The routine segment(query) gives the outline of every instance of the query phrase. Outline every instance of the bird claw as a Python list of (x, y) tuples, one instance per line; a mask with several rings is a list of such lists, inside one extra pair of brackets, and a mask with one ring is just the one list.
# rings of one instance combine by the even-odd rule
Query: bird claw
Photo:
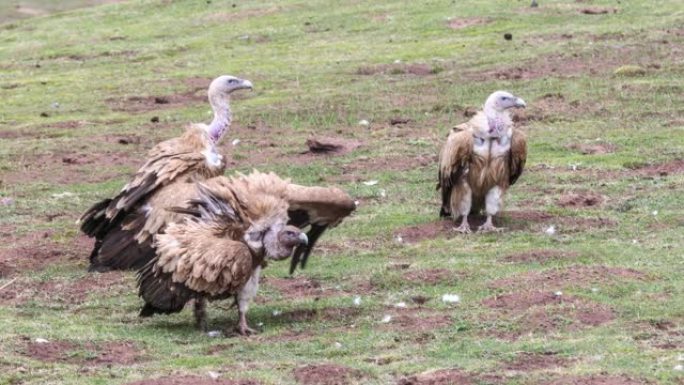
[(467, 224), (463, 224), (458, 227), (455, 227), (451, 230), (464, 234), (468, 234), (472, 233), (472, 232), (469, 225)]
[(490, 224), (485, 224), (478, 227), (478, 232), (486, 233), (491, 232), (500, 233), (502, 232), (506, 229), (502, 227), (496, 227)]
[(234, 330), (240, 335), (243, 336), (250, 336), (256, 334), (258, 334), (258, 331), (249, 327), (247, 324), (240, 324), (236, 326)]

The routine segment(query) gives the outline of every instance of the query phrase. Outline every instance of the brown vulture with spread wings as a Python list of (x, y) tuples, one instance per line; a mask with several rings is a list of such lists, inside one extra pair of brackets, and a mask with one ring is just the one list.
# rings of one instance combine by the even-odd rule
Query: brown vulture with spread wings
[(105, 199), (95, 204), (80, 218), (81, 230), (89, 236), (95, 238), (95, 244), (90, 257), (90, 270), (105, 271), (112, 269), (125, 269), (141, 267), (130, 262), (143, 260), (138, 256), (148, 250), (151, 240), (146, 234), (135, 231), (136, 224), (144, 219), (149, 208), (149, 201), (162, 191), (172, 189), (174, 184), (186, 182), (190, 180), (201, 180), (224, 174), (225, 164), (222, 156), (216, 152), (216, 144), (230, 127), (232, 117), (229, 100), (232, 92), (242, 89), (252, 89), (251, 81), (225, 75), (212, 80), (208, 90), (208, 98), (214, 112), (214, 118), (210, 124), (191, 124), (182, 136), (159, 143), (148, 152), (148, 159), (131, 180), (116, 197)]
[(455, 222), (461, 216), (463, 221), (455, 230), (464, 233), (471, 233), (467, 217), (473, 211), (478, 212), (484, 208), (487, 216), (486, 222), (479, 227), (479, 231), (501, 231), (494, 226), (492, 219), (501, 210), (505, 191), (517, 181), (523, 170), (527, 155), (527, 143), (525, 134), (514, 127), (508, 111), (512, 108), (519, 108), (527, 106), (523, 100), (505, 91), (497, 91), (490, 95), (486, 101), (483, 110), (477, 113), (471, 120), (452, 129), (440, 154), (438, 182), (437, 188), (441, 190), (442, 199), (441, 216), (451, 216)]
[[(163, 231), (155, 234), (153, 246), (155, 254), (139, 271), (139, 294), (146, 301), (140, 316), (150, 316), (156, 313), (172, 313), (181, 311), (188, 300), (195, 299), (195, 314), (198, 326), (205, 328), (205, 300), (235, 297), (239, 315), (237, 330), (244, 335), (254, 331), (247, 326), (246, 314), (250, 300), (256, 295), (260, 273), (267, 259), (277, 260), (286, 258), (292, 254), (307, 255), (316, 239), (326, 227), (337, 225), (354, 210), (355, 205), (348, 195), (336, 188), (308, 187), (291, 184), (272, 173), (267, 174), (256, 171), (246, 176), (213, 178), (199, 183), (189, 183), (177, 188), (173, 197), (174, 206), (153, 210), (150, 216), (164, 216), (166, 225)], [(310, 240), (299, 228), (310, 224), (317, 229)]]

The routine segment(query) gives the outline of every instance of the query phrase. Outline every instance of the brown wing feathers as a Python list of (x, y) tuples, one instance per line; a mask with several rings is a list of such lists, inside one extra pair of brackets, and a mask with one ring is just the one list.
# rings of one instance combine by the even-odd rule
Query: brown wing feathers
[(509, 182), (511, 186), (516, 182), (522, 173), (526, 162), (527, 152), (527, 141), (525, 133), (515, 128), (512, 133), (509, 165), (510, 163), (510, 175)]
[(442, 201), (442, 206), (440, 212), (440, 216), (444, 217), (452, 215), (449, 211), (452, 188), (463, 178), (471, 160), (473, 144), (472, 131), (462, 126), (452, 129), (440, 154), (437, 189), (441, 189)]

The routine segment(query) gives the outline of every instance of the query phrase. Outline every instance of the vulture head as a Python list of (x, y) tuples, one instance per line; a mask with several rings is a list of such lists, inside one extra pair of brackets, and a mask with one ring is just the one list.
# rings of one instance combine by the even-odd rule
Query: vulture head
[(245, 235), (245, 239), (249, 247), (253, 250), (260, 251), (264, 254), (264, 258), (274, 260), (281, 260), (290, 257), (297, 246), (309, 244), (307, 235), (295, 226), (287, 225), (285, 220), (278, 220), (265, 228), (258, 226), (249, 229)]
[(210, 97), (213, 95), (219, 95), (226, 96), (237, 90), (246, 89), (253, 89), (253, 85), (249, 80), (243, 79), (228, 75), (224, 75), (218, 77), (212, 81), (209, 87), (208, 93)]
[(487, 121), (486, 127), (481, 127), (484, 135), (491, 138), (498, 138), (505, 134), (510, 127), (511, 123), (511, 119), (507, 111), (512, 108), (523, 108), (527, 106), (524, 100), (506, 91), (496, 91), (488, 97), (483, 108)]

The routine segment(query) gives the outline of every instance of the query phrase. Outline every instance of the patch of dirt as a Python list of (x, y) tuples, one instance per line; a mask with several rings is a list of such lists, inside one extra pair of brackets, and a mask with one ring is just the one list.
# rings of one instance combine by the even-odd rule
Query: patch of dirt
[(333, 321), (347, 323), (359, 317), (362, 312), (359, 308), (346, 307), (336, 308), (314, 309), (298, 309), (285, 311), (278, 317), (290, 322), (308, 322), (320, 320)]
[(443, 236), (452, 234), (451, 229), (455, 227), (453, 221), (449, 220), (439, 220), (418, 225), (407, 227), (400, 230), (395, 233), (395, 237), (400, 236), (404, 243), (414, 243), (429, 239), (434, 239)]
[(652, 320), (648, 322), (642, 322), (638, 324), (638, 333), (633, 336), (634, 340), (644, 343), (651, 347), (666, 350), (684, 350), (684, 323), (674, 320)]
[(309, 150), (303, 153), (308, 154), (326, 154), (343, 155), (351, 152), (362, 145), (361, 141), (354, 140), (349, 140), (341, 138), (310, 138), (306, 140), (306, 145)]
[(473, 26), (487, 24), (491, 22), (489, 19), (481, 18), (453, 18), (448, 20), (448, 28), (455, 30), (459, 30)]
[(582, 14), (591, 15), (597, 15), (613, 13), (617, 13), (619, 9), (615, 8), (595, 7), (589, 7), (587, 8), (583, 8), (578, 11)]
[(396, 63), (394, 64), (384, 64), (364, 66), (358, 68), (356, 72), (357, 75), (376, 75), (380, 74), (387, 75), (403, 75), (426, 76), (437, 74), (443, 70), (442, 67), (421, 63), (406, 64), (400, 63)]
[(572, 361), (560, 356), (554, 352), (547, 352), (537, 353), (521, 352), (513, 360), (504, 364), (506, 370), (522, 371), (527, 372), (536, 370), (551, 369), (562, 367), (567, 367)]
[(624, 375), (620, 376), (590, 375), (592, 376), (563, 376), (565, 377), (539, 383), (539, 385), (641, 385), (648, 384), (650, 383)]
[(50, 240), (51, 232), (36, 232), (25, 234), (19, 236), (15, 235), (13, 231), (7, 232), (0, 232), (0, 239), (3, 245), (6, 245), (10, 247), (0, 249), (0, 277), (5, 277), (9, 276), (15, 272), (28, 270), (33, 271), (39, 271), (44, 267), (60, 260), (71, 259), (78, 259), (82, 258), (82, 251), (91, 248), (91, 242), (86, 236), (79, 236), (75, 238), (73, 243), (69, 245), (59, 244)]
[(574, 143), (567, 146), (568, 149), (577, 151), (585, 155), (601, 155), (613, 153), (616, 151), (617, 147), (610, 143), (596, 143), (588, 144), (586, 143), (582, 144)]
[(517, 262), (526, 263), (535, 262), (543, 264), (550, 261), (569, 260), (575, 259), (579, 257), (579, 254), (575, 252), (571, 252), (547, 249), (539, 249), (537, 250), (531, 250), (524, 252), (508, 255), (502, 258), (503, 261), (508, 262)]
[(569, 208), (578, 208), (595, 207), (599, 206), (603, 203), (604, 199), (602, 195), (590, 192), (571, 192), (562, 195), (557, 201), (557, 204), (562, 207)]
[(502, 384), (506, 382), (504, 378), (494, 375), (481, 375), (469, 373), (458, 369), (438, 369), (440, 370), (430, 371), (402, 378), (397, 383), (397, 385), (460, 385), (491, 384)]
[(576, 119), (576, 117), (588, 114), (595, 114), (602, 111), (595, 103), (590, 103), (578, 100), (567, 101), (564, 95), (560, 93), (548, 93), (532, 102), (528, 108), (524, 109), (515, 109), (512, 113), (512, 120), (519, 125), (525, 125), (531, 121), (547, 121), (552, 122), (560, 120), (570, 121)]
[(575, 330), (590, 327), (600, 326), (613, 320), (616, 316), (611, 309), (603, 305), (587, 300), (565, 295), (558, 296), (550, 292), (532, 291), (516, 292), (493, 297), (483, 300), (483, 305), (497, 310), (496, 314), (491, 314), (485, 317), (488, 322), (496, 323), (503, 319), (511, 320), (512, 324), (502, 328), (496, 327), (487, 331), (488, 334), (507, 340), (515, 340), (523, 335), (532, 334), (546, 334), (561, 330)]
[(437, 268), (435, 269), (422, 269), (412, 270), (404, 273), (403, 276), (406, 280), (419, 284), (436, 284), (455, 280), (464, 277), (463, 273), (456, 272), (446, 269)]
[(281, 12), (284, 8), (277, 6), (266, 8), (258, 8), (236, 9), (238, 7), (233, 7), (233, 10), (228, 12), (213, 12), (204, 19), (209, 22), (226, 23), (226, 22), (230, 23), (249, 18), (250, 19), (257, 18)]
[(171, 108), (182, 108), (192, 104), (207, 103), (207, 99), (206, 90), (202, 92), (191, 90), (179, 94), (150, 96), (132, 96), (124, 98), (110, 98), (105, 100), (113, 111), (117, 111), (131, 113), (139, 113)]
[(322, 364), (318, 365), (309, 365), (296, 368), (292, 371), (297, 382), (304, 385), (343, 385), (350, 384), (359, 380), (364, 377), (360, 371), (347, 367), (335, 364)]
[(261, 383), (255, 380), (237, 380), (221, 379), (221, 378), (214, 380), (208, 376), (204, 377), (196, 376), (168, 376), (150, 379), (128, 383), (123, 385), (260, 385)]
[(543, 288), (550, 290), (555, 290), (567, 287), (586, 287), (593, 284), (601, 285), (609, 284), (613, 284), (630, 280), (644, 281), (649, 279), (648, 275), (637, 270), (631, 269), (598, 265), (589, 266), (576, 265), (565, 268), (545, 270), (541, 272), (535, 271), (518, 274), (511, 277), (494, 280), (488, 286), (497, 289), (517, 289), (530, 287)]
[(316, 297), (320, 297), (326, 294), (319, 281), (312, 279), (299, 276), (292, 278), (284, 278), (268, 277), (263, 279), (263, 283), (268, 286), (272, 286), (278, 290), (282, 296), (290, 298)]
[(129, 288), (125, 283), (127, 275), (122, 272), (112, 272), (105, 274), (92, 274), (80, 279), (73, 281), (52, 280), (39, 282), (31, 281), (17, 281), (0, 292), (0, 304), (21, 304), (30, 301), (38, 301), (54, 305), (58, 304), (77, 305), (82, 304), (88, 296), (100, 293), (112, 293), (119, 288)]
[(401, 331), (402, 333), (411, 332), (427, 332), (436, 329), (448, 327), (453, 323), (449, 316), (439, 312), (423, 311), (409, 308), (407, 309), (393, 309), (386, 313), (391, 316), (390, 321), (382, 326), (393, 331)]
[(26, 344), (25, 355), (33, 359), (46, 362), (57, 362), (90, 366), (105, 365), (129, 365), (141, 361), (142, 357), (140, 349), (137, 348), (134, 343), (128, 341), (95, 343), (89, 342), (78, 344), (74, 342), (64, 341), (52, 341), (45, 343), (39, 343), (31, 341)]
[(665, 176), (675, 174), (679, 174), (684, 173), (684, 159), (675, 160), (655, 165), (648, 165), (636, 168), (635, 171), (640, 174), (651, 176)]
[(395, 156), (391, 155), (380, 157), (367, 157), (363, 156), (355, 159), (351, 162), (342, 166), (342, 178), (347, 177), (348, 181), (355, 182), (362, 181), (364, 174), (369, 174), (376, 173), (378, 170), (399, 172), (402, 171), (414, 170), (418, 168), (433, 167), (436, 161), (433, 157), (420, 155), (418, 156)]

